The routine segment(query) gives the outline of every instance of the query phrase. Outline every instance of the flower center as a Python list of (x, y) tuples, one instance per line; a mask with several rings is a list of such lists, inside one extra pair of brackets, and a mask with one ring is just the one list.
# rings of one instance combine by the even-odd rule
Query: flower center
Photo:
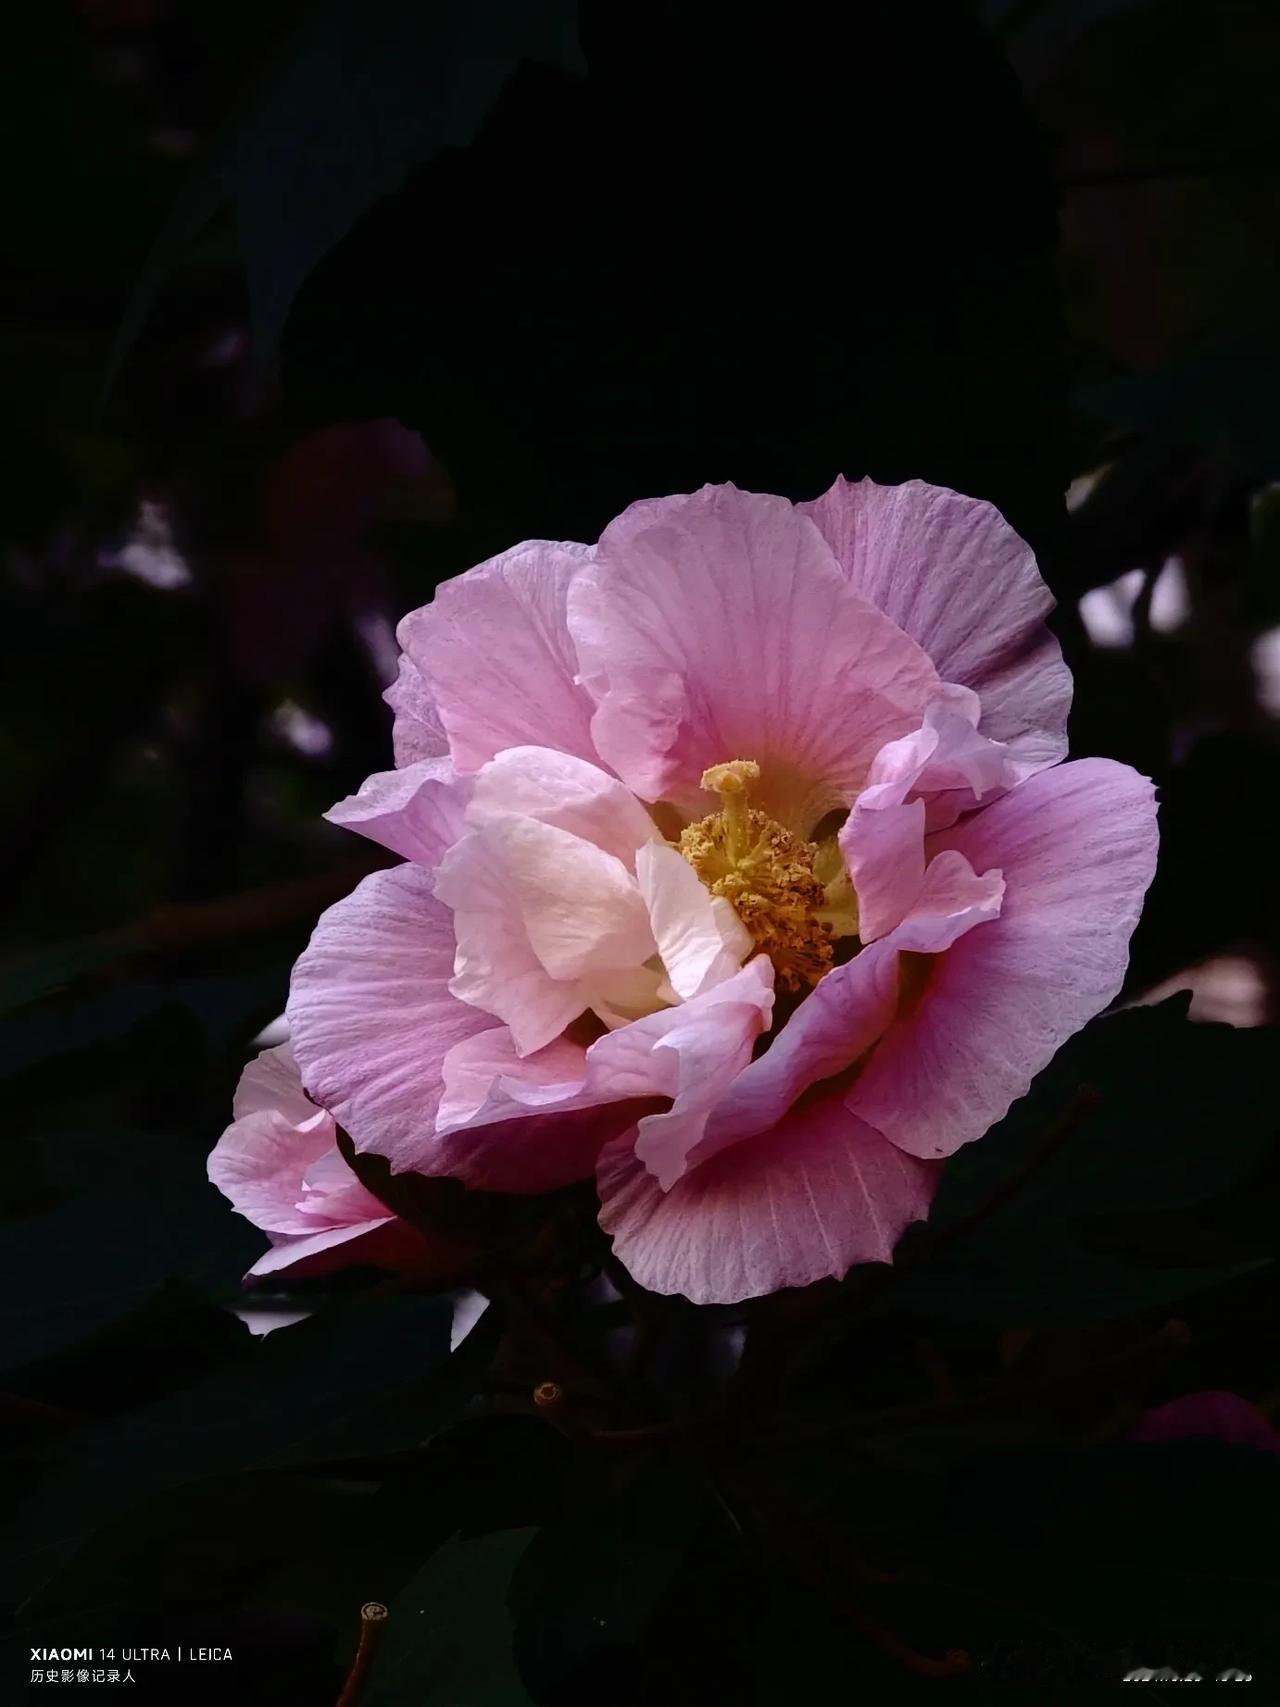
[(827, 889), (814, 871), (818, 849), (748, 804), (749, 785), (760, 778), (760, 766), (753, 760), (737, 759), (709, 768), (701, 778), (701, 787), (720, 796), (722, 809), (686, 827), (680, 835), (679, 850), (711, 893), (730, 902), (762, 953), (768, 953), (782, 986), (793, 991), (816, 984), (833, 963), (835, 930), (818, 914), (830, 904)]

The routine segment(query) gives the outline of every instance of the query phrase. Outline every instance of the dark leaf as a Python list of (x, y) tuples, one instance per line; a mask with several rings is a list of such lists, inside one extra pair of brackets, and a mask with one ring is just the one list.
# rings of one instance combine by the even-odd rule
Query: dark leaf
[[(301, 1465), (327, 1459), (398, 1450), (418, 1443), (431, 1426), (430, 1377), (447, 1365), (452, 1309), (448, 1299), (401, 1297), (376, 1302), (361, 1300), (256, 1340), (245, 1331), (244, 1354), (196, 1384), (143, 1409), (74, 1435), (64, 1464), (48, 1476), (19, 1513), (6, 1552), (19, 1590), (28, 1591), (59, 1566), (85, 1535), (142, 1499), (193, 1480), (249, 1469)], [(402, 1402), (410, 1391), (419, 1396), (418, 1406)]]
[[(393, 414), (416, 429), (451, 470), (462, 516), (483, 516), (500, 545), (526, 536), (589, 538), (635, 498), (729, 479), (751, 489), (810, 498), (841, 472), (893, 481), (919, 476), (994, 499), (1034, 541), (1060, 525), (1063, 478), (1061, 339), (1049, 267), (1054, 217), (1043, 152), (998, 49), (966, 9), (925, 0), (872, 0), (845, 14), (806, 0), (782, 13), (595, 1), (583, 7), (584, 82), (533, 69), (515, 79), (470, 147), (440, 156), (366, 216), (308, 277), (281, 338), (285, 393), (298, 416), (315, 422)], [(844, 249), (838, 265), (797, 265), (791, 246), (760, 235), (765, 207), (806, 245), (835, 220)], [(849, 100), (849, 66), (874, 65), (877, 73)]]
[(701, 1526), (706, 1495), (705, 1478), (695, 1460), (660, 1453), (578, 1465), (568, 1482), (564, 1509), (557, 1521), (542, 1528), (519, 1563), (512, 1584), (511, 1603), (516, 1619), (516, 1649), (523, 1676), (538, 1696), (576, 1668), (594, 1649), (637, 1643)]
[(1136, 1009), (1097, 1020), (1063, 1048), (1026, 1094), (987, 1136), (957, 1153), (947, 1164), (925, 1235), (912, 1241), (892, 1296), (902, 1306), (943, 1315), (1024, 1322), (1051, 1317), (1125, 1315), (1158, 1306), (1235, 1271), (1150, 1267), (1089, 1246), (1089, 1232), (1105, 1217), (1177, 1208), (1221, 1195), (1251, 1175), (1276, 1137), (1280, 1090), (1280, 1034), (1273, 1028), (1246, 1030), (1187, 1022), (1183, 997), (1157, 1007)]
[(62, 1135), (45, 1143), (44, 1165), (49, 1186), (70, 1193), (43, 1213), (32, 1213), (6, 1223), (0, 1236), (0, 1367), (10, 1369), (50, 1356), (123, 1319), (173, 1279), (216, 1294), (234, 1292), (243, 1273), (261, 1249), (262, 1237), (234, 1212), (207, 1180), (203, 1148), (183, 1137), (137, 1130), (107, 1130), (90, 1134)]
[(513, 1571), (536, 1531), (515, 1528), (445, 1543), (394, 1601), (366, 1697), (368, 1707), (533, 1707), (514, 1664), (508, 1594)]
[(1010, 1452), (971, 1459), (954, 1472), (937, 1505), (921, 1564), (955, 1601), (955, 1616), (970, 1623), (970, 1644), (980, 1653), (1021, 1637), (1020, 1682), (1053, 1674), (1064, 1658), (1091, 1660), (1094, 1682), (1119, 1681), (1130, 1664), (1198, 1669), (1208, 1678), (1242, 1658), (1255, 1675), (1277, 1663), (1272, 1608), (1280, 1581), (1273, 1542), (1280, 1518), (1280, 1462), (1266, 1453), (1204, 1441), (1059, 1451)]
[(263, 358), (269, 355), (299, 285), (320, 257), (380, 198), (395, 190), (411, 169), (444, 148), (465, 145), (520, 60), (538, 60), (572, 69), (577, 65), (576, 8), (569, 0), (489, 0), (483, 5), (460, 0), (318, 0), (267, 76), (228, 123), (180, 200), (152, 255), (122, 329), (113, 366), (118, 366), (146, 317), (169, 271), (224, 197), (232, 202), (248, 272), (254, 324)]

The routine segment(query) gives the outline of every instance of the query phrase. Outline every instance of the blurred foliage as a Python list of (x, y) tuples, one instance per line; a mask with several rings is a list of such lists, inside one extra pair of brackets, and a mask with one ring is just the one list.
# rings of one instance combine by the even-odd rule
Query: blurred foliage
[[(6, 1679), (41, 1640), (229, 1643), (238, 1702), (336, 1702), (371, 1598), (388, 1604), (362, 1701), (560, 1707), (819, 1697), (1097, 1699), (1132, 1666), (1275, 1669), (1277, 1460), (1211, 1443), (1127, 1444), (1142, 1408), (1206, 1387), (1280, 1407), (1276, 1029), (1193, 1024), (1183, 999), (1103, 1017), (1073, 1041), (991, 1134), (947, 1164), (934, 1214), (886, 1267), (726, 1312), (642, 1294), (617, 1268), (580, 1192), (514, 1204), (360, 1165), (363, 1179), (434, 1242), (436, 1285), (407, 1291), (372, 1273), (241, 1292), (260, 1237), (230, 1213), (203, 1173), (238, 1076), (318, 912), (375, 864), (320, 821), (321, 810), (388, 760), (393, 623), (443, 579), (521, 536), (586, 537), (634, 497), (722, 479), (808, 498), (837, 474), (932, 478), (996, 500), (1038, 550), (1077, 687), (1073, 746), (1135, 762), (1162, 787), (1162, 865), (1134, 946), (1129, 998), (1230, 952), (1257, 972), (1253, 1020), (1275, 1020), (1277, 724), (1255, 679), (1256, 643), (1279, 623), (1276, 14), (1263, 0), (869, 0), (845, 11), (645, 0), (562, 5), (83, 0), (23, 10), (10, 24), (0, 349), (9, 393), (3, 444), (0, 884), (12, 941), (0, 978), (4, 1307), (0, 1314), (4, 1598), (14, 1617)], [(1080, 603), (1137, 570), (1129, 644), (1102, 645)], [(491, 1300), (477, 1327), (451, 1350), (452, 1288), (474, 1284)], [(1158, 623), (1157, 580), (1176, 558), (1187, 588), (1181, 621)], [(226, 1700), (224, 1678), (190, 1670), (182, 1700)], [(309, 1318), (257, 1338), (245, 1326), (272, 1309)]]

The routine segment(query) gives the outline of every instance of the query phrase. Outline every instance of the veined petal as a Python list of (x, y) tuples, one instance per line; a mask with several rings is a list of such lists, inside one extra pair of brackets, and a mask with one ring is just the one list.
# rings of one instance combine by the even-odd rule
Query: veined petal
[(574, 577), (569, 594), (569, 624), (578, 646), (583, 680), (599, 704), (591, 726), (601, 755), (643, 799), (670, 799), (695, 815), (715, 808), (699, 787), (704, 770), (733, 758), (754, 759), (763, 769), (752, 803), (788, 827), (805, 832), (831, 807), (851, 802), (883, 742), (912, 728), (939, 682), (927, 655), (899, 627), (851, 589), (815, 527), (785, 500), (724, 487), (634, 505), (605, 530), (593, 559)]
[(453, 910), (457, 949), (451, 992), (460, 999), (484, 1009), (509, 1025), (521, 1054), (530, 1054), (552, 1042), (590, 1003), (583, 984), (608, 973), (640, 967), (656, 950), (646, 908), (635, 882), (620, 860), (566, 831), (530, 818), (494, 819), (471, 832), (447, 854), (436, 877), (436, 895)]
[[(952, 825), (960, 813), (996, 799), (1017, 781), (1005, 748), (980, 734), (974, 725), (978, 709), (975, 695), (945, 683), (942, 694), (929, 705), (920, 728), (882, 748), (872, 763), (867, 786), (859, 796), (837, 840), (858, 897), (859, 933), (865, 942), (875, 941), (891, 931), (918, 905), (926, 874), (925, 837), (928, 830)], [(941, 872), (933, 878), (933, 893), (926, 910), (936, 912)], [(958, 867), (945, 868), (954, 885)], [(986, 891), (977, 899), (985, 906), (990, 898)]]
[(433, 894), (431, 873), (410, 864), (374, 873), (322, 916), (293, 973), (287, 1011), (293, 1047), (308, 1096), (329, 1111), (349, 1134), (356, 1149), (381, 1154), (398, 1171), (429, 1167), (444, 1058), (458, 1041), (497, 1023), (489, 1014), (456, 999), (449, 991), (455, 948), (452, 917)]
[(857, 1262), (888, 1262), (905, 1226), (926, 1216), (936, 1185), (937, 1168), (904, 1154), (844, 1107), (838, 1097), (827, 1097), (792, 1110), (774, 1130), (733, 1147), (680, 1177), (667, 1192), (643, 1165), (627, 1134), (604, 1147), (597, 1169), (602, 1227), (612, 1235), (615, 1254), (640, 1284), (661, 1294), (680, 1294), (699, 1304), (726, 1304), (843, 1274)]
[(536, 541), (524, 543), (439, 586), (431, 604), (404, 617), (396, 632), (401, 646), (420, 676), (448, 738), (450, 752), (460, 773), (473, 772), (502, 749), (524, 745), (547, 746), (591, 760), (597, 757), (590, 733), (592, 700), (576, 682), (578, 663), (565, 623), (566, 593), (575, 576), (593, 554), (580, 544)]
[(648, 1115), (640, 1121), (635, 1145), (637, 1157), (665, 1190), (688, 1168), (690, 1155), (704, 1134), (708, 1116), (749, 1061), (756, 1038), (769, 1026), (773, 1005), (773, 967), (762, 954), (729, 979), (689, 1003), (657, 1013), (594, 1043), (588, 1052), (588, 1069), (592, 1082), (608, 1082), (616, 1096), (666, 1095), (673, 1099), (669, 1110)]
[(649, 843), (636, 854), (637, 881), (647, 908), (658, 950), (674, 993), (685, 1002), (733, 976), (754, 947), (750, 934), (729, 902), (711, 895), (681, 853), (664, 843)]
[(372, 774), (355, 794), (339, 802), (325, 814), (330, 821), (361, 834), (409, 860), (433, 868), (465, 831), (464, 811), (471, 789), (471, 779), (458, 777), (448, 756), (424, 759), (396, 770)]
[(1067, 751), (1066, 727), (1072, 680), (1045, 620), (1055, 604), (1029, 548), (991, 504), (916, 480), (895, 486), (839, 480), (821, 498), (800, 507), (817, 525), (853, 587), (923, 646), (943, 679), (976, 690), (982, 702), (981, 732), (1008, 745), (1020, 777), (1058, 762)]
[(996, 802), (932, 840), (941, 852), (953, 848), (974, 868), (995, 868), (1003, 873), (1005, 888), (1000, 916), (969, 931), (937, 958), (918, 1000), (890, 1026), (849, 1096), (849, 1107), (911, 1155), (945, 1156), (987, 1131), (1066, 1040), (1113, 999), (1123, 983), (1131, 934), (1155, 866), (1157, 839), (1154, 789), (1129, 766), (1092, 758), (1038, 774)]
[(466, 816), (469, 827), (479, 828), (498, 819), (515, 816), (533, 819), (578, 837), (621, 860), (631, 871), (639, 848), (662, 837), (645, 808), (618, 779), (584, 759), (543, 747), (522, 746), (503, 750), (477, 772)]
[(402, 652), (396, 681), (385, 691), (383, 698), (393, 711), (392, 749), (397, 767), (408, 766), (424, 759), (448, 756), (449, 744), (435, 701), (416, 664), (406, 653)]

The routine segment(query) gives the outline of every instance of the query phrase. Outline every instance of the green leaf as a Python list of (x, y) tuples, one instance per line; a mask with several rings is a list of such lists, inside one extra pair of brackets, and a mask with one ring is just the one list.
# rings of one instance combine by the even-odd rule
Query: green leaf
[[(144, 1408), (73, 1435), (66, 1458), (19, 1510), (5, 1553), (19, 1597), (56, 1570), (90, 1532), (140, 1501), (194, 1480), (252, 1469), (288, 1467), (415, 1446), (441, 1419), (430, 1411), (431, 1378), (448, 1363), (452, 1309), (449, 1299), (402, 1296), (378, 1301), (360, 1300), (256, 1340), (245, 1329), (243, 1355), (191, 1386)], [(406, 1401), (416, 1392), (424, 1408)]]
[(700, 1467), (692, 1458), (657, 1452), (610, 1462), (580, 1464), (573, 1470), (560, 1520), (541, 1529), (517, 1568), (510, 1597), (517, 1624), (516, 1647), (523, 1675), (539, 1696), (575, 1669), (595, 1648), (636, 1643), (679, 1568), (701, 1525), (707, 1488)]
[(515, 1528), (466, 1539), (456, 1537), (438, 1550), (393, 1603), (364, 1700), (368, 1707), (532, 1707), (512, 1658), (512, 1624), (507, 1602), (512, 1573), (536, 1531)]
[(244, 102), (213, 144), (156, 245), (118, 338), (111, 371), (117, 370), (175, 262), (225, 197), (232, 202), (248, 272), (254, 328), (264, 359), (270, 352), (301, 282), (318, 261), (378, 199), (396, 190), (412, 169), (443, 149), (468, 143), (510, 74), (523, 58), (577, 70), (576, 7), (567, 0), (436, 0), (318, 0), (270, 72)]
[(964, 1319), (1013, 1321), (1120, 1316), (1156, 1307), (1239, 1271), (1185, 1266), (1153, 1267), (1089, 1245), (1103, 1218), (1169, 1210), (1219, 1197), (1249, 1177), (1276, 1138), (1280, 1090), (1280, 1031), (1189, 1023), (1184, 997), (1155, 1007), (1130, 1010), (1095, 1021), (1067, 1045), (995, 1129), (948, 1161), (926, 1231), (906, 1245), (892, 1299), (902, 1307)]

